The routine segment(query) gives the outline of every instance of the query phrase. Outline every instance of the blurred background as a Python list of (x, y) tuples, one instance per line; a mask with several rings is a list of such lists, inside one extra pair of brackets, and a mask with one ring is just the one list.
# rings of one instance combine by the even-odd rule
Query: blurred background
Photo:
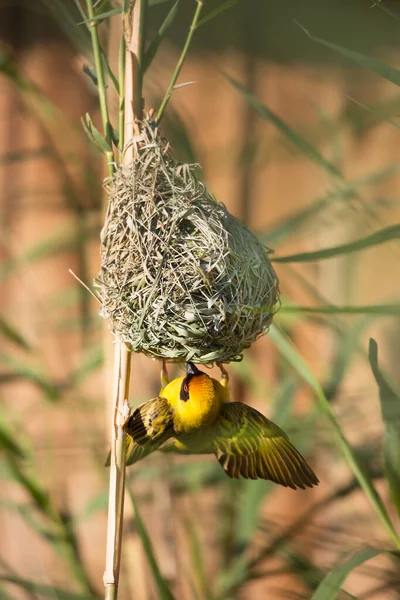
[[(381, 411), (377, 387), (368, 360), (368, 341), (371, 336), (378, 342), (380, 367), (394, 388), (399, 385), (400, 246), (389, 234), (360, 251), (350, 245), (322, 261), (319, 250), (351, 243), (398, 223), (400, 215), (400, 178), (399, 89), (391, 81), (356, 63), (344, 48), (397, 67), (400, 57), (399, 1), (387, 1), (384, 8), (370, 0), (240, 0), (199, 28), (178, 82), (195, 82), (174, 92), (162, 124), (179, 160), (200, 163), (199, 175), (230, 211), (248, 224), (274, 252), (273, 258), (295, 255), (291, 261), (274, 263), (281, 282), (282, 308), (275, 318), (276, 327), (293, 341), (298, 351), (293, 363), (267, 336), (257, 341), (240, 363), (229, 365), (235, 400), (247, 401), (283, 427), (312, 464), (322, 484), (316, 489), (294, 492), (263, 481), (230, 481), (213, 457), (166, 457), (154, 455), (128, 471), (140, 513), (149, 535), (159, 569), (177, 599), (201, 600), (310, 598), (325, 573), (364, 546), (391, 548), (391, 540), (341, 455), (331, 427), (294, 363), (300, 355), (320, 382), (344, 432), (395, 521), (396, 517), (383, 469)], [(88, 112), (100, 128), (96, 88), (87, 72), (92, 63), (89, 33), (73, 0), (0, 1), (0, 161), (1, 249), (0, 562), (0, 598), (5, 600), (53, 598), (75, 600), (101, 597), (105, 554), (108, 471), (104, 468), (112, 413), (105, 393), (111, 373), (112, 336), (98, 315), (99, 305), (69, 272), (69, 268), (90, 287), (99, 269), (99, 236), (104, 208), (104, 157), (90, 145), (79, 120)], [(128, 498), (120, 592), (121, 600), (162, 598)], [(146, 109), (159, 106), (187, 34), (196, 2), (184, 0), (145, 81)], [(390, 599), (400, 598), (400, 574), (391, 558), (383, 555), (351, 573), (339, 598)], [(130, 404), (137, 404), (159, 393), (159, 364), (136, 354), (132, 361)], [(102, 38), (115, 67), (118, 53), (120, 16), (101, 24)], [(149, 40), (156, 32), (173, 3), (158, 1), (149, 6)], [(335, 49), (310, 38), (302, 27), (314, 36), (338, 45)], [(110, 103), (116, 121), (117, 102), (109, 85)], [(250, 95), (239, 92), (226, 75), (237, 80)], [(223, 3), (210, 0), (205, 4), (209, 12)]]

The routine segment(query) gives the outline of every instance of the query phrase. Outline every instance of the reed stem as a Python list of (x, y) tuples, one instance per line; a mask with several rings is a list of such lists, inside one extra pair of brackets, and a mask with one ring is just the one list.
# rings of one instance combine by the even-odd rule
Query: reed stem
[[(122, 422), (129, 391), (129, 382), (131, 362), (131, 355), (123, 341), (116, 334), (114, 349), (114, 380), (112, 404), (115, 408), (112, 429), (108, 522), (107, 537), (106, 566), (104, 576), (105, 600), (116, 600), (118, 595), (122, 542), (125, 484), (125, 435)], [(121, 44), (119, 63), (120, 90), (119, 117), (120, 152), (124, 163), (130, 163), (134, 156), (135, 146), (133, 140), (138, 131), (137, 119), (141, 119), (142, 103), (142, 60), (144, 45), (146, 0), (138, 0), (128, 5), (124, 17), (124, 40)], [(120, 54), (124, 50), (124, 57)]]

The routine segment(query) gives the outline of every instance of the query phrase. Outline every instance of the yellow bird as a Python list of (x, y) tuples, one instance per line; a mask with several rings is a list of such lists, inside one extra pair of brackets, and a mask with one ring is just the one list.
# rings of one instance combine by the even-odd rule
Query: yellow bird
[(168, 383), (165, 367), (162, 372), (162, 388), (159, 396), (148, 401), (136, 408), (123, 425), (126, 433), (126, 465), (133, 464), (156, 450), (189, 454), (214, 454), (230, 478), (266, 479), (293, 489), (312, 487), (320, 482), (304, 458), (290, 442), (286, 433), (255, 409), (242, 403), (230, 401), (227, 374), (224, 368), (219, 364), (222, 376), (219, 382), (198, 369), (192, 362), (186, 362), (186, 377), (179, 377)]

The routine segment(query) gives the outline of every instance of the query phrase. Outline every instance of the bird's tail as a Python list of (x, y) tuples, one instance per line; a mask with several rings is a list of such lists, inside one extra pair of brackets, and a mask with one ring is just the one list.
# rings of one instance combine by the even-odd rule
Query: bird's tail
[[(126, 434), (126, 449), (125, 454), (126, 462), (126, 466), (132, 465), (146, 457), (150, 453), (151, 453), (153, 449), (150, 445), (145, 447), (137, 444), (129, 434)], [(111, 462), (111, 451), (107, 458), (105, 465), (107, 467), (109, 467)]]

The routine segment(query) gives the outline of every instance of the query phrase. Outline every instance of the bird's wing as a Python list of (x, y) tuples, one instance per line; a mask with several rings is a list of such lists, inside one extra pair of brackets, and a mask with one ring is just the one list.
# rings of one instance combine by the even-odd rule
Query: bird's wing
[(162, 397), (157, 397), (146, 402), (135, 409), (124, 425), (124, 430), (126, 434), (126, 465), (133, 464), (159, 448), (174, 432), (173, 427), (173, 411), (167, 400)]
[(237, 478), (241, 477), (255, 479), (261, 478), (271, 480), (286, 487), (297, 488), (313, 487), (319, 482), (315, 474), (302, 456), (290, 442), (287, 436), (282, 430), (253, 408), (238, 402), (223, 404), (220, 417), (215, 427), (214, 436), (214, 453), (228, 475), (232, 478)]

